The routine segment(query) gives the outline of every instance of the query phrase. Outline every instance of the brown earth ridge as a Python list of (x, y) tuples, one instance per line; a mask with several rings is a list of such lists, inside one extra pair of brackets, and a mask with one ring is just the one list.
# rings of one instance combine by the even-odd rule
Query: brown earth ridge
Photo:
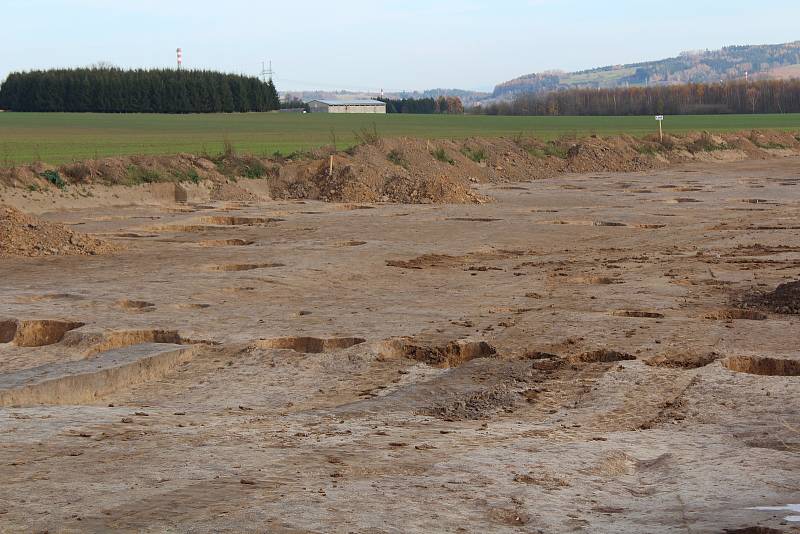
[[(572, 173), (645, 171), (690, 162), (762, 159), (800, 152), (800, 134), (771, 130), (716, 135), (701, 133), (666, 137), (662, 143), (657, 137), (635, 138), (630, 136), (569, 138), (546, 142), (527, 137), (486, 139), (474, 138), (461, 141), (371, 137), (351, 150), (338, 152), (329, 148), (286, 157), (260, 158), (250, 155), (240, 155), (231, 150), (217, 158), (184, 154), (173, 156), (132, 156), (77, 162), (56, 167), (42, 163), (0, 170), (0, 185), (45, 190), (55, 187), (44, 177), (47, 171), (55, 171), (66, 185), (136, 185), (165, 182), (178, 184), (177, 201), (188, 194), (179, 189), (187, 184), (210, 183), (205, 197), (212, 200), (303, 199), (339, 202), (478, 203), (490, 200), (472, 191), (471, 184), (527, 181)], [(264, 182), (258, 191), (247, 190), (236, 183), (240, 178), (255, 177)]]

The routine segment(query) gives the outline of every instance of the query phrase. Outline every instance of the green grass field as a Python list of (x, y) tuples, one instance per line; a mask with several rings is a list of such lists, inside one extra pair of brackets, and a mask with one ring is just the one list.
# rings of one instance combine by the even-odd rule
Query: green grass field
[[(369, 115), (279, 114), (149, 115), (10, 113), (0, 113), (0, 166), (41, 161), (56, 164), (77, 160), (117, 155), (193, 153), (219, 154), (226, 139), (239, 151), (260, 155), (269, 155), (279, 151), (285, 154), (332, 143), (335, 135), (337, 148), (343, 149), (356, 143), (358, 130), (375, 128), (384, 137), (409, 136), (428, 138), (451, 138), (511, 136), (521, 134), (551, 139), (564, 135), (607, 135), (624, 133), (638, 136), (658, 131), (654, 117), (507, 117), (419, 115)], [(705, 130), (717, 132), (751, 129), (800, 129), (800, 115), (683, 116), (667, 117), (665, 131), (675, 133)]]

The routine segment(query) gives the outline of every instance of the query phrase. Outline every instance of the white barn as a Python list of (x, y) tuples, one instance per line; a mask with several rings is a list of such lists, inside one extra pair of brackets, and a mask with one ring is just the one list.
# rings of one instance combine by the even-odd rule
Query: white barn
[(369, 113), (386, 114), (386, 104), (378, 100), (368, 99), (366, 100), (315, 100), (308, 102), (309, 109), (313, 113)]

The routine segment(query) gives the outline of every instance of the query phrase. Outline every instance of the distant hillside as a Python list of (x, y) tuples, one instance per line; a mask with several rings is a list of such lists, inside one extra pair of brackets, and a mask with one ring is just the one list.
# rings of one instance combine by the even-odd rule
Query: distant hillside
[(526, 75), (496, 86), (493, 95), (495, 99), (509, 98), (515, 94), (548, 92), (563, 89), (590, 88), (612, 88), (625, 86), (668, 85), (690, 83), (711, 83), (745, 78), (745, 72), (753, 79), (779, 79), (800, 78), (800, 40), (790, 43), (773, 45), (733, 46), (714, 51), (695, 51), (682, 53), (677, 57), (635, 64), (610, 66), (572, 73), (553, 71)]

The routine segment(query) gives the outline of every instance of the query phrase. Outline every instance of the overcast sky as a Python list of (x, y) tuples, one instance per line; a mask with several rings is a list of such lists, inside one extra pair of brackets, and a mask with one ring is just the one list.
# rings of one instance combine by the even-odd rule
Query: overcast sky
[(387, 2), (359, 0), (308, 0), (304, 2), (245, 0), (0, 0), (0, 81), (11, 71), (39, 68), (88, 65), (102, 61), (122, 67), (173, 67), (176, 47), (183, 47), (186, 67), (214, 69), (258, 75), (262, 60), (272, 60), (279, 89), (409, 90), (442, 87), (482, 89), (523, 74), (550, 69), (573, 70), (673, 56), (684, 50), (718, 48), (726, 45), (776, 43), (800, 40), (800, 0), (663, 0), (655, 3), (638, 0), (409, 0)]

